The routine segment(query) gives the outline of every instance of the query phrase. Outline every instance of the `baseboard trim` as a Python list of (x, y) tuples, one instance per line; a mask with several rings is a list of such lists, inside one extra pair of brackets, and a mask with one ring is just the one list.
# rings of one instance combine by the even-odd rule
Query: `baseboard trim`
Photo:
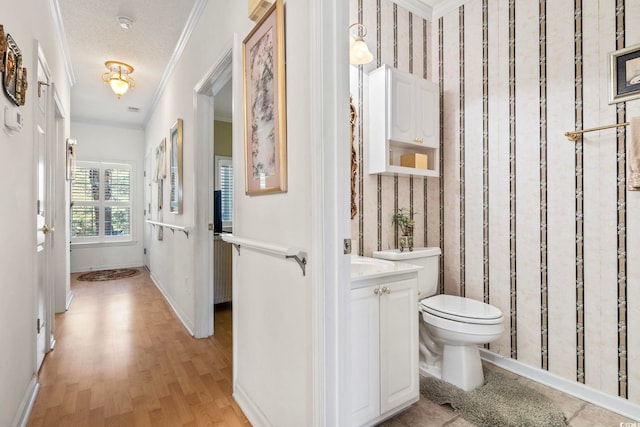
[(143, 268), (140, 262), (135, 263), (121, 264), (94, 266), (77, 267), (71, 270), (71, 273), (82, 273), (95, 271), (106, 270), (118, 269), (129, 268)]
[(252, 400), (242, 387), (236, 384), (233, 395), (234, 399), (253, 427), (271, 427), (272, 425), (266, 416)]
[(161, 293), (178, 318), (181, 322), (184, 327), (189, 333), (190, 335), (194, 336), (194, 331), (193, 322), (189, 322), (186, 315), (177, 307), (177, 305), (173, 299), (165, 290), (160, 281), (157, 277), (152, 274), (149, 275), (152, 281), (156, 287)]
[(620, 397), (610, 395), (582, 384), (566, 379), (542, 369), (532, 367), (516, 360), (502, 356), (484, 349), (480, 349), (480, 354), (482, 359), (499, 367), (548, 386), (560, 391), (624, 416), (636, 420), (640, 420), (640, 406)]
[(37, 381), (37, 376), (34, 374), (28, 385), (27, 389), (16, 414), (13, 424), (14, 427), (26, 427), (37, 395), (40, 387), (39, 383)]
[(67, 294), (66, 302), (65, 306), (65, 310), (69, 310), (69, 308), (74, 297), (74, 295), (70, 290)]

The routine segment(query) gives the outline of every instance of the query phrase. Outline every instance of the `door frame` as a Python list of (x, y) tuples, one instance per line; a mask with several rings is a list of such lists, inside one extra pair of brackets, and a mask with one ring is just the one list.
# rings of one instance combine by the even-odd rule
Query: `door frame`
[[(194, 337), (203, 339), (214, 334), (214, 304), (213, 284), (214, 234), (208, 227), (213, 223), (214, 185), (214, 100), (215, 94), (231, 80), (233, 75), (238, 75), (235, 69), (240, 51), (238, 38), (235, 34), (233, 40), (223, 52), (223, 54), (194, 87), (194, 101), (196, 156), (194, 168), (195, 174), (196, 203), (194, 224), (195, 254), (195, 314)], [(238, 79), (233, 79), (232, 94), (233, 99), (237, 99)], [(237, 122), (235, 102), (232, 117), (233, 124)]]
[(310, 3), (310, 68), (311, 94), (309, 139), (312, 148), (310, 157), (312, 184), (311, 190), (313, 277), (312, 317), (313, 363), (313, 426), (351, 425), (350, 378), (350, 255), (343, 254), (343, 239), (351, 239), (350, 199), (349, 61), (348, 48), (349, 4), (343, 0), (325, 0)]

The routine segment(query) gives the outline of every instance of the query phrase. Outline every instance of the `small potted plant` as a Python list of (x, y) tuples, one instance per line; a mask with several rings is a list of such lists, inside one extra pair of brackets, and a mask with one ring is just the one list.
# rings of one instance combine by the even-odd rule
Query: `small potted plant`
[(416, 222), (413, 220), (414, 212), (411, 210), (404, 208), (397, 209), (392, 217), (392, 223), (400, 228), (401, 234), (399, 241), (400, 250), (402, 253), (406, 247), (411, 251), (413, 250), (413, 230)]

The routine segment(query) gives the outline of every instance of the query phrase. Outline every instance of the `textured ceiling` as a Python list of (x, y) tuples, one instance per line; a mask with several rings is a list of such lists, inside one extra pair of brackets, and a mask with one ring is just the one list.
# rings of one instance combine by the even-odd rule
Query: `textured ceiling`
[[(71, 115), (75, 120), (93, 121), (141, 127), (168, 63), (171, 58), (196, 0), (123, 0), (119, 1), (91, 0), (58, 0), (76, 82), (71, 91)], [(103, 63), (108, 60), (115, 60), (127, 63), (134, 67), (135, 88), (131, 89), (118, 100), (108, 85), (102, 82), (101, 75), (107, 70)], [(135, 19), (133, 27), (127, 30), (121, 28), (115, 19), (121, 14)], [(140, 109), (137, 113), (129, 112), (127, 107), (136, 107)]]

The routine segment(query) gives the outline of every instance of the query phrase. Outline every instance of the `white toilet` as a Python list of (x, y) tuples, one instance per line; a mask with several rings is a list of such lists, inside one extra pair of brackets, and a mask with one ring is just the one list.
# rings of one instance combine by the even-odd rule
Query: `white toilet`
[(373, 252), (373, 257), (393, 261), (419, 265), (423, 267), (418, 273), (418, 289), (419, 309), (422, 319), (420, 323), (420, 371), (424, 374), (429, 374), (455, 385), (468, 392), (483, 384), (484, 378), (478, 349), (478, 345), (489, 343), (499, 338), (504, 330), (502, 313), (498, 308), (472, 299), (448, 295), (436, 295), (438, 279), (440, 248), (429, 247), (401, 251), (397, 249)]

